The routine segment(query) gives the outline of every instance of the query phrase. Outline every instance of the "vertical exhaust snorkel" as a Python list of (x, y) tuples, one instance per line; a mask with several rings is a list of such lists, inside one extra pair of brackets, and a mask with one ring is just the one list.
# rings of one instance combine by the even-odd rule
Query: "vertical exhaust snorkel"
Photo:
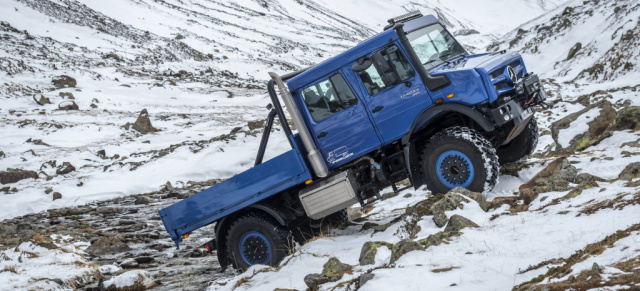
[(308, 158), (317, 177), (325, 178), (328, 174), (328, 169), (320, 153), (316, 147), (310, 133), (307, 128), (297, 107), (295, 104), (289, 91), (286, 87), (281, 77), (277, 74), (273, 72), (269, 72), (269, 74), (276, 83), (280, 92), (280, 94), (292, 118), (293, 123), (298, 130), (300, 136), (304, 146), (308, 153)]

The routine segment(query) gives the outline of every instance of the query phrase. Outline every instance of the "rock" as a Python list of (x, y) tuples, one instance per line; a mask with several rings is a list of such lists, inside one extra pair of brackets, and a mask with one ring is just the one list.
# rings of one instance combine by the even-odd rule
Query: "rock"
[(450, 211), (454, 210), (458, 208), (462, 209), (464, 207), (462, 203), (465, 200), (463, 196), (451, 191), (446, 194), (443, 198), (433, 204), (430, 209), (433, 214), (440, 212)]
[(101, 256), (107, 254), (130, 251), (131, 250), (129, 246), (121, 241), (117, 236), (113, 237), (104, 237), (90, 245), (85, 251), (86, 252), (94, 256)]
[(570, 60), (571, 59), (581, 50), (582, 46), (583, 45), (579, 42), (577, 42), (570, 50), (566, 59), (566, 60)]
[(444, 227), (447, 223), (449, 219), (448, 218), (443, 212), (439, 212), (435, 214), (434, 213), (433, 219), (434, 223), (439, 227)]
[(24, 179), (31, 178), (36, 179), (38, 178), (38, 174), (36, 172), (32, 171), (27, 171), (20, 169), (15, 169), (9, 168), (5, 171), (0, 171), (0, 184), (5, 184), (14, 183)]
[(123, 291), (144, 290), (157, 286), (152, 276), (149, 272), (141, 270), (132, 270), (113, 277), (111, 279), (104, 281), (102, 288), (107, 291)]
[(304, 277), (304, 281), (307, 286), (308, 286), (310, 290), (317, 290), (317, 286), (331, 281), (321, 275), (322, 274), (315, 274), (309, 274)]
[(359, 285), (360, 287), (364, 285), (367, 282), (375, 277), (375, 274), (371, 273), (366, 273), (362, 275), (361, 274), (359, 281)]
[(137, 205), (146, 204), (152, 203), (154, 200), (147, 196), (140, 196), (138, 197), (137, 197), (134, 203), (135, 204)]
[[(50, 145), (44, 142), (40, 139), (29, 139), (25, 142), (29, 142), (35, 145), (50, 146)], [(55, 162), (54, 160), (52, 164), (50, 160), (49, 164), (54, 166), (55, 166)]]
[(265, 120), (260, 120), (256, 121), (249, 121), (248, 124), (249, 130), (252, 130), (261, 129), (265, 127)]
[(169, 182), (171, 181), (167, 181), (163, 188), (163, 191), (168, 192), (170, 192), (174, 190), (174, 189), (171, 183)]
[(5, 192), (5, 194), (9, 194), (9, 193), (11, 189), (11, 187), (9, 186), (5, 186), (7, 187), (0, 188), (0, 192)]
[(235, 127), (235, 128), (231, 130), (230, 134), (234, 134), (237, 133), (242, 130), (242, 127)]
[(67, 110), (65, 111), (74, 110), (79, 110), (79, 106), (74, 102), (76, 101), (64, 101), (59, 104), (58, 107), (59, 110)]
[(59, 166), (57, 170), (56, 169), (56, 174), (60, 175), (64, 175), (76, 170), (76, 168), (68, 162), (63, 162), (63, 164)]
[(323, 266), (323, 270), (321, 274), (324, 277), (329, 279), (329, 281), (336, 281), (342, 278), (345, 273), (351, 270), (352, 266), (343, 263), (339, 261), (340, 260), (332, 256)]
[(510, 205), (508, 206), (514, 207), (518, 204), (519, 198), (520, 197), (512, 196), (508, 196), (506, 197), (496, 197), (489, 203), (491, 209), (496, 209), (505, 204)]
[(144, 134), (151, 133), (159, 131), (158, 130), (152, 126), (149, 116), (148, 112), (145, 108), (140, 113), (137, 119), (133, 125), (132, 128), (137, 131)]
[(461, 187), (457, 187), (449, 191), (449, 193), (455, 193), (463, 195), (476, 201), (484, 212), (488, 211), (489, 207), (489, 203), (486, 201), (486, 197), (481, 193), (473, 192), (467, 189)]
[(432, 246), (437, 246), (443, 243), (448, 244), (448, 241), (450, 241), (452, 236), (453, 237), (458, 236), (462, 233), (458, 232), (439, 232), (428, 236), (426, 239), (421, 240), (417, 241), (426, 249)]
[(461, 229), (469, 227), (475, 228), (479, 227), (477, 224), (470, 220), (462, 216), (458, 215), (453, 215), (449, 220), (449, 221), (444, 231), (445, 232), (459, 232)]
[(402, 240), (394, 245), (392, 249), (392, 253), (390, 261), (390, 263), (394, 263), (396, 261), (403, 255), (409, 252), (417, 250), (424, 250), (424, 247), (420, 244), (414, 241), (409, 239), (404, 239), (406, 240)]
[(61, 193), (57, 192), (53, 192), (52, 199), (53, 197), (53, 201), (57, 200), (62, 198), (62, 197)]
[(17, 233), (17, 226), (12, 224), (7, 224), (4, 223), (0, 224), (0, 234), (4, 236), (9, 236), (13, 235)]
[(71, 100), (75, 100), (75, 98), (73, 94), (69, 92), (59, 92), (59, 96), (63, 98), (66, 98)]
[[(555, 153), (572, 153), (576, 151), (582, 151), (588, 147), (596, 144), (607, 137), (611, 136), (611, 131), (609, 128), (616, 117), (616, 112), (611, 103), (605, 100), (597, 103), (588, 105), (585, 109), (579, 111), (571, 114), (552, 124), (551, 129), (552, 137), (556, 144)], [(587, 132), (575, 136), (569, 143), (569, 147), (565, 149), (559, 143), (558, 138), (561, 130), (569, 128), (572, 122), (573, 122), (581, 116), (594, 108), (601, 108), (599, 115), (587, 124), (590, 126)]]
[(59, 75), (61, 76), (57, 76), (52, 79), (52, 83), (55, 87), (59, 89), (61, 88), (72, 87), (76, 87), (77, 83), (75, 79), (69, 76), (65, 75)]
[(522, 199), (524, 204), (526, 205), (530, 205), (530, 203), (538, 197), (539, 193), (538, 193), (533, 190), (529, 188), (525, 189), (520, 191), (520, 199)]
[(307, 286), (312, 290), (317, 290), (317, 286), (329, 282), (334, 282), (340, 280), (344, 274), (351, 271), (352, 267), (351, 265), (341, 263), (336, 257), (331, 257), (323, 266), (323, 270), (321, 274), (310, 274), (305, 276), (304, 281)]
[(640, 178), (640, 162), (635, 162), (626, 166), (621, 172), (618, 176), (618, 179), (625, 180), (631, 180), (636, 178)]
[(38, 99), (36, 99), (36, 95), (33, 96), (34, 101), (38, 104), (42, 106), (46, 104), (52, 104), (52, 103), (49, 98), (45, 97), (43, 96), (45, 95), (40, 94), (40, 98)]
[(63, 216), (78, 215), (80, 215), (88, 213), (95, 210), (96, 209), (88, 206), (80, 206), (82, 207), (65, 208), (62, 212)]
[(529, 181), (518, 188), (522, 191), (529, 188), (538, 193), (554, 191), (565, 191), (569, 189), (569, 183), (574, 183), (578, 171), (564, 156), (553, 161), (537, 174)]
[(592, 266), (592, 268), (589, 273), (592, 276), (598, 276), (603, 273), (603, 268), (598, 265), (598, 264), (594, 262)]
[(608, 129), (608, 131), (619, 131), (623, 130), (630, 129), (634, 132), (640, 130), (640, 107), (636, 106), (632, 106), (630, 107), (626, 107), (620, 110)]
[(591, 182), (602, 182), (607, 180), (596, 176), (592, 175), (587, 173), (581, 173), (576, 176), (575, 183), (582, 184), (580, 183)]
[(389, 193), (385, 193), (381, 195), (382, 201), (395, 197), (399, 194), (398, 193), (392, 192), (387, 192)]
[(367, 242), (362, 246), (361, 253), (359, 259), (359, 264), (363, 266), (366, 265), (371, 265), (375, 263), (375, 257), (377, 253), (377, 249), (384, 246), (391, 250), (393, 248), (393, 244), (381, 241), (374, 242)]
[(97, 153), (98, 157), (105, 158), (106, 158), (106, 152), (103, 148), (101, 151), (100, 149)]

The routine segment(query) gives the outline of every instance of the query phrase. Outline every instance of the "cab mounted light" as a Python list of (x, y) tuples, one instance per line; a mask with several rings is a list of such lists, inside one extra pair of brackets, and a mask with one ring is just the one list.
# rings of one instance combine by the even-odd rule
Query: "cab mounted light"
[(387, 30), (393, 27), (396, 23), (405, 22), (413, 19), (418, 18), (423, 16), (420, 11), (415, 10), (417, 11), (410, 12), (406, 14), (395, 17), (388, 20), (389, 24), (384, 27), (384, 30)]
[(182, 239), (185, 239), (189, 237), (189, 234), (184, 234), (183, 236), (182, 234)]

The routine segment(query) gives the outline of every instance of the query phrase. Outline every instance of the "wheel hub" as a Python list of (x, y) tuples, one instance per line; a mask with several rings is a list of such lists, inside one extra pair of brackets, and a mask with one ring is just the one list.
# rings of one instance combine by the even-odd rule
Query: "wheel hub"
[(245, 234), (241, 239), (239, 243), (239, 247), (242, 258), (250, 265), (261, 264), (269, 264), (271, 259), (272, 251), (271, 246), (268, 240), (264, 235), (256, 231), (252, 231)]
[(450, 188), (461, 187), (468, 187), (473, 180), (474, 174), (474, 168), (469, 158), (461, 152), (452, 150), (442, 153), (438, 158), (436, 164), (436, 170), (439, 180), (446, 186)]

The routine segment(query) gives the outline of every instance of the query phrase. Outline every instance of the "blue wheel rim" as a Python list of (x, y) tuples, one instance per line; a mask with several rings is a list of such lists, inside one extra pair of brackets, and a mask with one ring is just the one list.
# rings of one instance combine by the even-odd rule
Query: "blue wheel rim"
[(466, 188), (472, 183), (475, 173), (473, 165), (467, 155), (466, 155), (459, 151), (454, 150), (450, 150), (441, 154), (436, 161), (436, 171), (438, 178), (442, 184), (451, 189), (458, 187)]
[(243, 235), (239, 242), (239, 246), (241, 257), (248, 265), (262, 264), (266, 265), (270, 262), (272, 254), (272, 249), (268, 239), (264, 235), (260, 233), (255, 231), (251, 231)]

